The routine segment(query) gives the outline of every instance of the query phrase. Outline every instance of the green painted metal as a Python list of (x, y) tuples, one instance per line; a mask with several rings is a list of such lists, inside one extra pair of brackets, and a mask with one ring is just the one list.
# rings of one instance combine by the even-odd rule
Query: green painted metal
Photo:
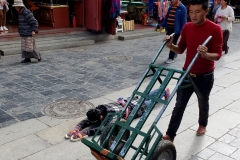
[[(156, 60), (165, 46), (166, 42), (164, 42), (160, 48), (157, 54), (152, 61), (149, 66), (147, 70), (133, 92), (122, 113), (115, 114), (111, 113), (106, 116), (115, 116), (116, 120), (111, 129), (108, 133), (103, 143), (100, 145), (99, 139), (97, 140), (97, 136), (100, 131), (100, 129), (94, 135), (91, 141), (84, 139), (81, 141), (92, 149), (100, 153), (104, 149), (116, 126), (120, 126), (121, 129), (115, 138), (112, 144), (109, 149), (110, 153), (106, 157), (114, 160), (119, 156), (123, 158), (125, 157), (130, 148), (136, 150), (131, 160), (144, 159), (149, 160), (162, 138), (162, 134), (156, 125), (162, 115), (178, 89), (184, 88), (192, 86), (195, 90), (198, 95), (198, 91), (199, 92), (189, 75), (190, 70), (199, 55), (198, 52), (195, 56), (186, 71), (179, 70), (168, 68), (162, 66), (158, 66), (154, 64)], [(157, 103), (161, 103), (164, 104), (161, 110), (155, 119), (153, 123), (147, 133), (142, 132), (141, 129)], [(135, 95), (141, 96), (140, 97), (138, 102), (125, 122), (121, 122), (121, 118), (127, 107)], [(143, 104), (145, 99), (151, 99), (152, 101), (150, 105), (148, 106), (135, 127), (131, 126), (135, 116)], [(156, 97), (160, 97), (169, 83), (173, 79), (178, 81), (177, 85), (173, 90), (168, 100), (163, 100)], [(153, 87), (158, 81), (161, 84), (157, 93), (155, 97), (149, 95), (149, 94)], [(132, 146), (137, 136), (142, 136), (143, 139), (138, 147)], [(148, 84), (143, 92), (139, 91), (139, 89), (143, 82), (149, 78), (151, 78)], [(119, 143), (124, 143), (124, 145), (119, 154), (120, 155), (115, 155), (114, 153)], [(122, 138), (126, 130), (132, 131), (127, 141), (123, 141)], [(206, 45), (211, 38), (211, 35), (202, 45)], [(102, 128), (104, 123), (107, 118), (105, 118), (100, 127), (98, 128)], [(187, 85), (182, 85), (183, 81)], [(175, 76), (177, 73), (179, 76)], [(201, 97), (200, 93), (198, 96)]]

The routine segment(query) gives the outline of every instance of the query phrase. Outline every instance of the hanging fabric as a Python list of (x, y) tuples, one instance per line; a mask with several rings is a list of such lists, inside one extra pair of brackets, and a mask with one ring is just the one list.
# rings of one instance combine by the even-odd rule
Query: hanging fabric
[(120, 0), (112, 0), (110, 12), (110, 18), (112, 19), (116, 19), (120, 14)]

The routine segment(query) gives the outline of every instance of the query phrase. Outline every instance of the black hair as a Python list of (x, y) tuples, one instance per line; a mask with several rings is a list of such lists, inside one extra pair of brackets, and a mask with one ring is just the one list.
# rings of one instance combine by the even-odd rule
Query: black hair
[(223, 0), (225, 1), (228, 6), (230, 1), (230, 0)]
[(100, 117), (102, 114), (101, 110), (97, 109), (89, 109), (87, 113), (86, 114), (89, 121), (94, 122), (100, 120)]
[(202, 5), (203, 10), (207, 10), (208, 8), (208, 0), (189, 0), (188, 3), (190, 5)]

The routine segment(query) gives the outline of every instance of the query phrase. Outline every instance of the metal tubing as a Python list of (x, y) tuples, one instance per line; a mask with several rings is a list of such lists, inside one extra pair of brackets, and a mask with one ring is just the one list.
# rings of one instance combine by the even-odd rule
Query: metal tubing
[[(154, 121), (155, 125), (157, 123), (163, 114), (167, 107), (170, 102), (174, 96), (174, 95), (177, 91), (178, 87), (181, 85), (185, 78), (189, 73), (189, 72), (197, 59), (199, 55), (198, 51), (195, 56), (189, 65), (187, 69), (184, 74), (178, 82), (174, 89), (170, 95), (169, 99), (167, 104), (164, 105), (160, 112), (157, 116), (155, 120)], [(209, 36), (204, 42), (202, 45), (202, 46), (206, 46), (207, 43), (211, 40), (212, 36)]]

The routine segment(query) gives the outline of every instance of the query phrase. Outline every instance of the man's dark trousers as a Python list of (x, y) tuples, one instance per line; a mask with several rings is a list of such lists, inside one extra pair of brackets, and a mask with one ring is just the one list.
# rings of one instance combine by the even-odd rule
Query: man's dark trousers
[[(192, 77), (193, 80), (198, 89), (202, 96), (202, 98), (198, 97), (199, 117), (199, 125), (204, 126), (206, 127), (208, 122), (209, 110), (209, 97), (214, 81), (214, 77), (213, 73), (209, 74), (208, 74), (197, 77)], [(180, 125), (183, 115), (184, 112), (188, 102), (191, 96), (194, 91), (194, 87), (187, 87), (189, 88), (180, 89), (177, 91), (177, 95), (175, 107), (174, 107), (169, 125), (168, 129), (166, 134), (173, 140)], [(184, 85), (184, 83), (181, 84)]]
[[(173, 59), (177, 57), (177, 53), (176, 53), (172, 51), (170, 51), (169, 54), (169, 59), (175, 60)], [(179, 38), (180, 34), (175, 34), (175, 36), (173, 38), (173, 44), (176, 45)], [(174, 33), (174, 28), (168, 28), (167, 33), (167, 35), (172, 35), (170, 34)]]

